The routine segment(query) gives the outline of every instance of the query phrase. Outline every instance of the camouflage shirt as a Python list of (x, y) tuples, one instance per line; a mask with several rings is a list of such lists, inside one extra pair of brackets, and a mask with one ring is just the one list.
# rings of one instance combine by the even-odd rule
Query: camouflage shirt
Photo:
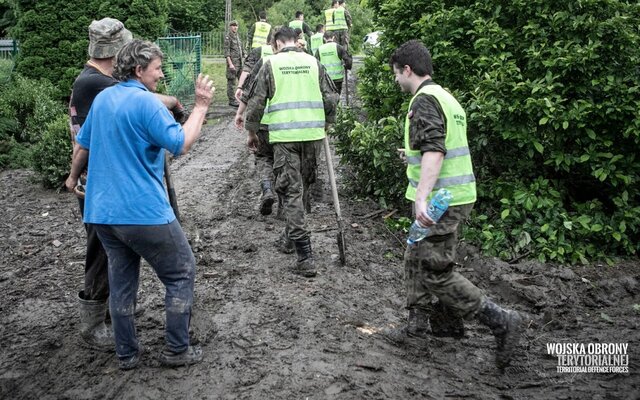
[(243, 51), (240, 39), (238, 34), (233, 32), (229, 31), (225, 37), (224, 42), (224, 57), (230, 57), (232, 62), (236, 68), (237, 71), (242, 68)]
[[(445, 141), (446, 135), (446, 125), (444, 113), (438, 101), (432, 95), (421, 94), (414, 100), (409, 113), (410, 114), (409, 139), (410, 145), (412, 149), (419, 149), (422, 153), (435, 151), (438, 152), (446, 153)], [(432, 80), (428, 79), (419, 86), (418, 90), (427, 85), (437, 84)]]
[[(257, 132), (260, 125), (260, 121), (263, 115), (267, 100), (272, 98), (275, 93), (275, 80), (271, 68), (271, 63), (267, 62), (262, 65), (249, 89), (248, 99), (245, 123), (246, 130), (253, 132)], [(325, 68), (316, 60), (318, 65), (320, 88), (323, 99), (326, 123), (331, 123), (335, 122), (336, 110), (336, 106), (339, 100), (339, 95), (333, 82), (326, 72)], [(297, 51), (303, 52), (303, 50), (293, 47), (286, 47), (279, 52)]]

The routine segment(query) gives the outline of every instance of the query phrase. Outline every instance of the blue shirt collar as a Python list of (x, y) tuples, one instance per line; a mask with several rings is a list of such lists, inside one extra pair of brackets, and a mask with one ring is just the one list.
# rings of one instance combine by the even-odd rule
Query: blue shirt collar
[(148, 91), (148, 89), (140, 82), (134, 79), (130, 79), (128, 80), (120, 83), (120, 84), (127, 87), (135, 87)]

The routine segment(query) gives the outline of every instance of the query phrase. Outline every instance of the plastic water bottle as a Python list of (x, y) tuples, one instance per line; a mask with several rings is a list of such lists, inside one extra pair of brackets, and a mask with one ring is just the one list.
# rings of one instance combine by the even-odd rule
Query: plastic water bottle
[[(427, 215), (435, 222), (437, 222), (447, 210), (449, 205), (453, 198), (451, 194), (447, 189), (441, 188), (432, 198), (427, 208)], [(422, 227), (418, 221), (414, 220), (409, 230), (409, 234), (407, 240), (407, 244), (411, 245), (424, 239), (430, 231), (430, 227)]]

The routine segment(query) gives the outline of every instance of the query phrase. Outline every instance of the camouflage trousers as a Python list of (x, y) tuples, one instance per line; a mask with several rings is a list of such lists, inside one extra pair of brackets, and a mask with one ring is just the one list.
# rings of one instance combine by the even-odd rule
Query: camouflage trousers
[(336, 37), (335, 41), (346, 49), (344, 50), (348, 50), (350, 38), (348, 30), (335, 30), (337, 31), (332, 31), (335, 33)]
[(314, 140), (316, 141), (277, 143), (273, 143), (274, 155), (273, 171), (275, 178), (275, 192), (282, 197), (284, 205), (284, 214), (286, 222), (286, 231), (289, 238), (295, 241), (309, 238), (309, 231), (305, 229), (305, 215), (303, 201), (303, 189), (315, 181), (317, 166), (317, 157), (322, 145), (322, 140)]
[(407, 295), (407, 308), (413, 308), (422, 309), (428, 313), (431, 307), (431, 300), (433, 295), (439, 298), (442, 303), (461, 317), (466, 319), (474, 317), (480, 307), (483, 296), (482, 291), (454, 269), (454, 263), (458, 241), (458, 226), (466, 219), (473, 208), (473, 204), (457, 206), (452, 206), (432, 229), (429, 236), (416, 244), (408, 246), (404, 256), (405, 280)]
[(257, 150), (255, 153), (255, 163), (258, 176), (260, 182), (267, 181), (273, 182), (274, 178), (273, 170), (274, 158), (274, 150), (273, 145), (269, 143), (269, 135), (268, 126), (264, 125), (261, 125), (257, 133), (258, 139)]
[(238, 80), (241, 74), (243, 68), (237, 68), (234, 70), (227, 68), (226, 72), (227, 84), (227, 96), (229, 102), (236, 102), (235, 95)]

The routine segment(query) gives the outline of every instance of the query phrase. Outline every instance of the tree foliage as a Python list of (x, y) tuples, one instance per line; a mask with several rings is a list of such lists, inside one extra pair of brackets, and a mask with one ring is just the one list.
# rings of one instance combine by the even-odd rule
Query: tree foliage
[(154, 40), (166, 31), (168, 10), (167, 0), (141, 0), (119, 1), (90, 0), (82, 3), (54, 0), (33, 1), (29, 0), (13, 0), (13, 7), (17, 20), (16, 26), (11, 30), (12, 36), (20, 41), (20, 51), (16, 66), (16, 71), (26, 77), (36, 79), (45, 78), (58, 87), (64, 95), (68, 95), (73, 81), (78, 74), (87, 58), (88, 36), (88, 27), (92, 20), (98, 20), (106, 17), (119, 18), (136, 37)]
[(397, 91), (387, 63), (391, 50), (407, 40), (419, 37), (430, 49), (433, 56), (436, 82), (451, 89), (467, 111), (470, 141), (480, 196), (468, 235), (487, 252), (508, 259), (531, 253), (541, 259), (563, 262), (582, 262), (609, 254), (637, 254), (640, 247), (640, 162), (636, 151), (640, 143), (640, 46), (640, 5), (636, 2), (612, 0), (585, 0), (574, 2), (557, 2), (548, 0), (480, 1), (392, 1), (379, 2), (377, 18), (385, 33), (382, 47), (372, 53), (361, 73), (364, 104), (372, 120), (403, 114), (408, 98)]
[(200, 32), (213, 30), (223, 28), (225, 13), (225, 0), (182, 0), (172, 2), (168, 12), (169, 25), (172, 30), (180, 32)]

